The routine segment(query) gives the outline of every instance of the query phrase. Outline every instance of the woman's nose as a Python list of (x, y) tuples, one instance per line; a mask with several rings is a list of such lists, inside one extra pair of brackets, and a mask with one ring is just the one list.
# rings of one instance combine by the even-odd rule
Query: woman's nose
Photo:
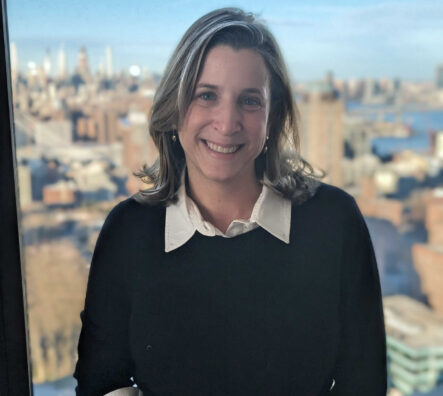
[(227, 102), (223, 103), (220, 103), (215, 110), (214, 119), (214, 127), (219, 133), (229, 135), (238, 132), (241, 128), (241, 116), (240, 112), (236, 103)]

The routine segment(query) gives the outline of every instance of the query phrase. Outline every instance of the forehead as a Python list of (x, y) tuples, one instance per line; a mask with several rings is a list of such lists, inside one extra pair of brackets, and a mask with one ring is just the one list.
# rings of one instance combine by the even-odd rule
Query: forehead
[(261, 89), (265, 89), (269, 87), (269, 74), (262, 56), (257, 52), (251, 49), (235, 49), (226, 45), (220, 45), (211, 49), (207, 55), (199, 78), (198, 83), (205, 83), (222, 87), (236, 87), (244, 89), (252, 88)]

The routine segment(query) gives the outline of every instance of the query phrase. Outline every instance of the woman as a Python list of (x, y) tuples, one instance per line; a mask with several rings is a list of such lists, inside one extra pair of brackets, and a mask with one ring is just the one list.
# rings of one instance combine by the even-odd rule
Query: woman
[(284, 63), (275, 40), (268, 30), (251, 15), (236, 9), (220, 9), (203, 16), (188, 29), (171, 58), (155, 96), (149, 130), (159, 150), (159, 161), (141, 174), (154, 186), (117, 205), (107, 218), (97, 243), (90, 272), (76, 372), (78, 395), (100, 395), (136, 383), (144, 395), (386, 395), (385, 341), (380, 290), (376, 263), (367, 228), (353, 198), (339, 189), (314, 180), (310, 166), (297, 156), (298, 137), (290, 87)]

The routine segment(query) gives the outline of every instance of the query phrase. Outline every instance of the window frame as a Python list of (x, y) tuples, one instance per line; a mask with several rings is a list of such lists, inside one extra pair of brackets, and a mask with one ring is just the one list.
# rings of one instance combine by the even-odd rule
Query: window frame
[(7, 19), (6, 0), (0, 0), (0, 101), (0, 214), (2, 234), (0, 238), (0, 394), (6, 396), (25, 396), (32, 395), (32, 384), (29, 360), (25, 286), (23, 274), (24, 270), (21, 259), (20, 238), (19, 209), (17, 200), (18, 194), (17, 177), (15, 155), (15, 143), (12, 94), (10, 75), (9, 50), (9, 43)]

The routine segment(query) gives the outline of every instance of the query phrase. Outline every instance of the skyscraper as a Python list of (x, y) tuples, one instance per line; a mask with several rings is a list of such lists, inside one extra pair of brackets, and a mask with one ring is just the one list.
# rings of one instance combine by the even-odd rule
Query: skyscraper
[(436, 89), (439, 90), (443, 90), (443, 64), (439, 64), (441, 65), (437, 65), (435, 75), (435, 81)]
[(301, 138), (301, 142), (302, 156), (310, 162), (315, 168), (324, 170), (327, 174), (327, 181), (337, 186), (342, 186), (343, 181), (342, 168), (342, 161), (344, 154), (343, 125), (344, 105), (337, 92), (333, 87), (330, 81), (322, 81), (310, 84), (306, 92), (300, 105), (302, 123)]
[(47, 78), (51, 77), (51, 67), (52, 69), (50, 53), (49, 49), (47, 49), (44, 57), (43, 64), (43, 69), (45, 77)]
[(109, 46), (107, 46), (105, 51), (106, 55), (106, 77), (109, 79), (111, 79), (113, 75), (113, 57), (112, 48)]
[(87, 49), (83, 46), (80, 50), (78, 54), (78, 59), (76, 72), (82, 77), (84, 81), (89, 81), (91, 76), (89, 67), (88, 58), (86, 50)]
[(63, 44), (60, 48), (58, 55), (58, 75), (59, 79), (65, 79), (67, 76), (67, 58), (65, 50)]
[(10, 58), (11, 76), (13, 83), (17, 79), (19, 72), (19, 68), (18, 53), (16, 45), (14, 42), (11, 42), (10, 47)]

